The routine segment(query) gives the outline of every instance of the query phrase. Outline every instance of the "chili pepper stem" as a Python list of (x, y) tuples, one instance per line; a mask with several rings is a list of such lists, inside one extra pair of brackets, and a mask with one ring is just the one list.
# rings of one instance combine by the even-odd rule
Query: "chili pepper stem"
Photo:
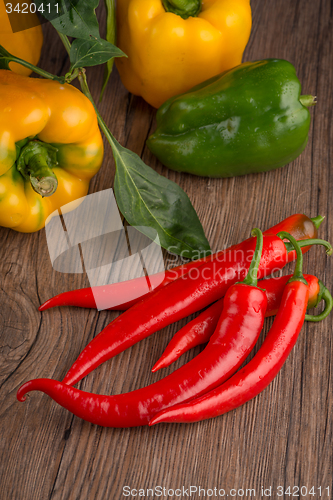
[[(333, 251), (332, 245), (328, 242), (324, 240), (318, 239), (307, 239), (305, 240), (301, 240), (297, 241), (298, 244), (300, 248), (315, 245), (321, 245), (325, 247), (327, 255), (331, 255)], [(294, 250), (296, 250), (295, 249), (291, 243), (287, 242), (285, 242), (286, 250), (287, 248), (288, 253)], [(288, 238), (285, 236), (280, 236), (286, 233), (289, 237), (289, 234), (284, 232), (280, 232), (282, 233), (278, 233), (278, 236), (282, 239)]]
[(319, 216), (317, 216), (313, 218), (311, 218), (312, 223), (313, 223), (316, 228), (316, 229), (320, 229), (319, 228), (321, 224), (325, 218), (325, 216), (317, 215)]
[(321, 290), (318, 297), (318, 304), (323, 299), (325, 303), (325, 307), (321, 314), (315, 315), (306, 315), (305, 318), (306, 321), (314, 322), (318, 322), (321, 321), (327, 317), (331, 311), (333, 306), (333, 299), (331, 294), (327, 288), (325, 287), (321, 281), (319, 281), (320, 286)]
[(163, 8), (168, 12), (178, 15), (184, 19), (191, 17), (197, 17), (201, 10), (202, 6), (202, 0), (162, 0)]
[(263, 245), (263, 234), (258, 228), (254, 228), (251, 233), (252, 235), (257, 237), (256, 248), (247, 274), (245, 278), (242, 283), (251, 286), (257, 286), (257, 278), (258, 270), (262, 253)]
[(306, 285), (309, 285), (308, 284), (304, 277), (302, 272), (303, 264), (303, 256), (299, 242), (297, 242), (293, 236), (286, 232), (282, 231), (276, 235), (282, 239), (287, 239), (290, 241), (294, 248), (296, 252), (297, 258), (295, 268), (293, 275), (289, 280), (288, 283), (290, 283), (294, 281), (298, 281), (302, 282)]

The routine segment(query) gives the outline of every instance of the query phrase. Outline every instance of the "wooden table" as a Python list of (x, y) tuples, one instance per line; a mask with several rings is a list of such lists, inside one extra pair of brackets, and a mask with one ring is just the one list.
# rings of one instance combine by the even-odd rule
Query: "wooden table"
[[(0, 468), (1, 500), (81, 499), (98, 500), (125, 498), (123, 486), (138, 490), (159, 486), (171, 489), (195, 487), (207, 490), (217, 488), (236, 498), (252, 498), (254, 494), (246, 489), (255, 488), (256, 498), (265, 498), (260, 488), (272, 489), (271, 498), (278, 498), (278, 486), (289, 487), (314, 487), (315, 496), (308, 495), (302, 498), (318, 498), (321, 486), (323, 498), (328, 498), (327, 486), (332, 498), (332, 373), (332, 316), (320, 324), (305, 324), (296, 346), (276, 379), (260, 396), (235, 411), (218, 418), (191, 425), (160, 425), (153, 428), (112, 429), (96, 427), (75, 417), (41, 393), (33, 392), (25, 404), (16, 401), (16, 391), (23, 382), (36, 377), (49, 377), (60, 380), (83, 348), (117, 313), (63, 307), (40, 314), (37, 309), (41, 302), (62, 291), (87, 285), (86, 275), (61, 273), (53, 271), (47, 249), (45, 230), (29, 235), (0, 228), (1, 247), (0, 276), (0, 371), (1, 403), (0, 437), (1, 449)], [(267, 228), (290, 214), (299, 212), (314, 216), (320, 214), (327, 216), (320, 231), (320, 237), (333, 241), (333, 177), (331, 173), (333, 133), (333, 9), (331, 0), (276, 1), (252, 0), (253, 16), (252, 35), (244, 56), (244, 61), (272, 57), (289, 59), (295, 66), (305, 94), (318, 95), (318, 105), (313, 109), (309, 144), (303, 154), (291, 164), (277, 171), (226, 180), (210, 180), (172, 172), (161, 166), (145, 147), (145, 140), (154, 127), (155, 111), (140, 98), (128, 95), (115, 71), (99, 108), (111, 130), (122, 144), (141, 155), (146, 163), (177, 183), (187, 192), (202, 222), (212, 248), (219, 249), (248, 237), (252, 226)], [(144, 386), (171, 372), (174, 367), (153, 375), (148, 371), (184, 320), (143, 341), (100, 367), (79, 384), (81, 389), (103, 394), (116, 394)], [(63, 75), (68, 65), (66, 53), (51, 26), (47, 24), (41, 67)], [(326, 258), (322, 249), (314, 248), (305, 258), (305, 270), (318, 276), (332, 289), (332, 261)], [(108, 145), (103, 167), (91, 184), (90, 192), (113, 187), (114, 163)], [(96, 100), (102, 83), (103, 67), (89, 70), (89, 81)], [(199, 352), (198, 348), (176, 363), (177, 368)], [(206, 490), (206, 497), (196, 491), (190, 498), (209, 498)], [(170, 492), (164, 498), (180, 498)], [(271, 319), (265, 327), (265, 334), (271, 325)]]

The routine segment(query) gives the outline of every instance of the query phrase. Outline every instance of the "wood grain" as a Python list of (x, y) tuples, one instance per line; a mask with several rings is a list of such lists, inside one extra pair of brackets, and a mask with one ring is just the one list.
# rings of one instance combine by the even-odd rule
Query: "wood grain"
[[(0, 227), (1, 254), (0, 269), (0, 492), (1, 500), (122, 499), (125, 484), (133, 488), (153, 488), (158, 485), (173, 489), (192, 486), (206, 488), (255, 488), (257, 498), (263, 498), (260, 487), (271, 488), (275, 499), (277, 486), (312, 486), (325, 488), (333, 488), (332, 465), (332, 353), (332, 316), (319, 324), (305, 324), (297, 344), (280, 373), (266, 391), (244, 406), (220, 418), (189, 425), (160, 425), (153, 428), (109, 429), (94, 426), (75, 417), (41, 393), (32, 393), (24, 405), (16, 402), (16, 391), (23, 382), (36, 377), (62, 378), (85, 345), (118, 313), (65, 308), (51, 310), (41, 314), (36, 310), (39, 304), (61, 291), (88, 286), (86, 274), (66, 274), (54, 271), (49, 258), (44, 230), (27, 236)], [(154, 129), (155, 111), (139, 97), (129, 95), (114, 72), (99, 108), (111, 130), (122, 144), (139, 154), (147, 164), (179, 184), (188, 194), (202, 222), (212, 248), (216, 250), (245, 239), (253, 226), (266, 228), (292, 213), (302, 212), (314, 217), (318, 213), (327, 216), (319, 235), (333, 242), (333, 177), (331, 173), (333, 134), (333, 9), (331, 0), (276, 1), (252, 0), (253, 31), (243, 60), (254, 60), (268, 57), (285, 58), (292, 62), (303, 85), (303, 93), (318, 95), (318, 105), (313, 109), (309, 144), (303, 154), (291, 164), (277, 171), (226, 180), (204, 179), (167, 170), (150, 153), (145, 146), (146, 137)], [(80, 388), (98, 393), (115, 394), (144, 386), (170, 373), (174, 366), (152, 376), (149, 370), (184, 320), (140, 343), (100, 367), (79, 384)], [(51, 26), (47, 25), (41, 66), (49, 71), (64, 74), (68, 65), (66, 53)], [(314, 248), (305, 258), (305, 271), (316, 274), (332, 289), (332, 263), (319, 248)], [(106, 144), (105, 165), (91, 183), (90, 193), (113, 187), (114, 165), (110, 149)], [(102, 84), (103, 67), (88, 70), (88, 79), (96, 101)], [(198, 348), (187, 354), (174, 365), (180, 366), (198, 352)], [(265, 326), (265, 334), (271, 324), (270, 319)], [(197, 493), (190, 498), (205, 498)], [(178, 498), (172, 494), (162, 498)]]

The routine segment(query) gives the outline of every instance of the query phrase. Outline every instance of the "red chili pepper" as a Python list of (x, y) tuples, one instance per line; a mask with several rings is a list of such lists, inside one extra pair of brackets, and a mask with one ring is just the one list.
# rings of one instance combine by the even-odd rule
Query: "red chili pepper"
[[(207, 261), (212, 260), (212, 255), (204, 258), (175, 267), (175, 268), (151, 275), (135, 278), (131, 280), (108, 285), (79, 289), (62, 293), (48, 300), (39, 307), (39, 311), (44, 311), (50, 308), (60, 306), (72, 306), (96, 309), (98, 303), (98, 309), (119, 310), (126, 310), (142, 300), (142, 299), (151, 295), (156, 291), (202, 265)], [(116, 297), (118, 305), (113, 307), (107, 307), (110, 303), (110, 297)], [(130, 301), (130, 297), (136, 297)]]
[[(281, 232), (286, 232), (290, 234), (298, 241), (308, 239), (316, 239), (318, 234), (317, 230), (321, 224), (324, 219), (324, 217), (320, 215), (314, 218), (309, 219), (306, 215), (302, 214), (294, 214), (266, 231), (264, 234), (268, 234), (271, 233), (276, 235)], [(296, 258), (296, 251), (294, 250), (289, 253), (288, 262), (293, 262)], [(302, 247), (302, 254), (310, 250), (310, 247)]]
[[(192, 348), (208, 342), (211, 336), (214, 332), (223, 307), (223, 299), (220, 299), (179, 330), (173, 337), (166, 348), (164, 352), (152, 369), (152, 373), (170, 365), (175, 361), (183, 354)], [(309, 287), (309, 296), (308, 309), (316, 307), (322, 299), (325, 301), (325, 309), (318, 315), (306, 315), (306, 321), (320, 321), (327, 317), (333, 306), (333, 300), (331, 294), (321, 281), (313, 275), (304, 275)], [(291, 277), (290, 275), (277, 278), (272, 278), (260, 281), (259, 286), (265, 289), (268, 301), (266, 313), (266, 317), (276, 315), (281, 301), (285, 285)]]
[(33, 390), (40, 390), (50, 395), (53, 399), (76, 415), (92, 423), (105, 426), (120, 427), (127, 427), (147, 424), (153, 415), (160, 409), (197, 396), (215, 387), (231, 376), (241, 365), (254, 346), (260, 334), (263, 325), (267, 303), (266, 293), (257, 286), (257, 274), (263, 247), (263, 237), (260, 230), (254, 229), (257, 239), (255, 252), (247, 275), (242, 283), (237, 283), (230, 287), (224, 299), (225, 305), (215, 332), (205, 350), (187, 364), (177, 370), (167, 377), (147, 387), (125, 394), (114, 396), (103, 396), (87, 393), (71, 387), (65, 384), (48, 379), (38, 379), (27, 382), (18, 390), (17, 397), (19, 401), (24, 401), (26, 393)]
[[(170, 270), (145, 277), (141, 277), (128, 281), (96, 287), (79, 289), (62, 293), (48, 300), (39, 307), (39, 311), (44, 311), (50, 308), (60, 306), (73, 306), (89, 308), (97, 308), (96, 302), (99, 309), (120, 310), (125, 310), (162, 287), (204, 264), (204, 263), (220, 257), (226, 250), (186, 264), (181, 265)], [(311, 219), (303, 214), (296, 214), (287, 218), (275, 226), (265, 231), (264, 234), (276, 234), (280, 231), (286, 231), (294, 236), (297, 240), (310, 239), (316, 239), (318, 234), (317, 230), (324, 219), (321, 215)], [(117, 298), (118, 305), (113, 307), (108, 307), (112, 296)], [(289, 255), (288, 260), (290, 262), (295, 259), (295, 254), (293, 250)], [(303, 253), (309, 250), (311, 246), (302, 248)], [(235, 249), (239, 244), (229, 248)], [(131, 297), (136, 297), (133, 299), (128, 299)]]
[(151, 420), (150, 425), (162, 422), (194, 422), (218, 416), (238, 407), (253, 398), (265, 389), (278, 373), (296, 342), (304, 321), (308, 302), (309, 288), (302, 274), (302, 254), (294, 238), (283, 232), (280, 236), (289, 239), (294, 245), (298, 256), (294, 275), (288, 282), (285, 288), (279, 310), (272, 327), (266, 337), (259, 351), (247, 365), (223, 384), (211, 391), (191, 401), (179, 404), (162, 411)]
[[(141, 340), (170, 324), (190, 315), (214, 302), (224, 296), (228, 288), (237, 281), (243, 278), (249, 269), (249, 262), (252, 258), (255, 246), (255, 238), (249, 238), (236, 248), (225, 253), (218, 259), (206, 263), (198, 269), (195, 277), (188, 274), (169, 284), (134, 306), (113, 321), (93, 339), (81, 353), (64, 378), (63, 382), (72, 386), (104, 362)], [(265, 235), (262, 256), (258, 272), (260, 277), (264, 277), (283, 267), (288, 262), (288, 249), (291, 243), (285, 243), (275, 235)], [(328, 243), (321, 240), (303, 240), (300, 244), (304, 246), (316, 244), (325, 244), (331, 253), (332, 248)]]

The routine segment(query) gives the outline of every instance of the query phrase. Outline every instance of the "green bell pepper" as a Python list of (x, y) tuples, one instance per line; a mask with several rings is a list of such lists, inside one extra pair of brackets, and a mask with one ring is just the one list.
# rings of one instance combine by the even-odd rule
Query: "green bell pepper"
[(285, 165), (295, 159), (304, 149), (307, 143), (310, 124), (310, 114), (307, 107), (315, 104), (315, 98), (311, 96), (300, 96), (301, 88), (294, 66), (286, 60), (267, 59), (260, 61), (244, 63), (204, 82), (184, 94), (171, 98), (160, 107), (157, 113), (157, 130), (147, 139), (147, 145), (154, 155), (165, 165), (174, 170), (210, 177), (229, 177), (271, 170)]

